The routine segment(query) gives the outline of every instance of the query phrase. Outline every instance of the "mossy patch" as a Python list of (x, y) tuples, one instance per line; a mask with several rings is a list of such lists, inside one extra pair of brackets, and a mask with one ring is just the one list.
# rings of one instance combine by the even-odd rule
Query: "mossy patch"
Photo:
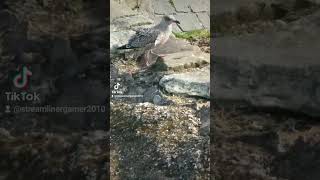
[(201, 39), (206, 38), (210, 38), (210, 32), (208, 30), (204, 29), (200, 30), (196, 30), (185, 32), (174, 33), (175, 36), (180, 39), (193, 40)]

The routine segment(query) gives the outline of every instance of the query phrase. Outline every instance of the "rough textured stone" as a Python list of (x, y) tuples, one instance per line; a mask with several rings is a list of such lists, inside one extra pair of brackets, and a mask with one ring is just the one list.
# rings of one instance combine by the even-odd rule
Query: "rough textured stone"
[(131, 9), (136, 9), (139, 5), (139, 0), (124, 0), (124, 3)]
[(294, 111), (304, 112), (313, 115), (320, 116), (320, 97), (316, 92), (320, 87), (320, 83), (319, 79), (320, 75), (320, 56), (318, 52), (320, 45), (320, 40), (318, 36), (320, 32), (320, 26), (314, 23), (320, 17), (320, 13), (318, 13), (291, 24), (291, 31), (271, 32), (264, 34), (239, 37), (230, 37), (216, 38), (215, 42), (216, 48), (212, 58), (214, 59), (213, 90), (213, 96), (217, 99), (245, 101), (253, 105), (261, 107), (273, 107), (282, 108)]
[(167, 75), (162, 78), (159, 83), (164, 89), (170, 93), (185, 94), (192, 96), (197, 96), (206, 98), (210, 98), (210, 66), (208, 66), (199, 71), (176, 74)]
[(196, 15), (197, 14), (178, 14), (175, 16), (177, 20), (179, 20), (181, 24), (179, 24), (179, 27), (184, 31), (189, 31), (199, 29), (203, 29), (203, 27), (199, 21)]
[(169, 1), (158, 0), (154, 0), (154, 10), (155, 12), (153, 13), (158, 14), (159, 14), (163, 15), (168, 14), (166, 15), (175, 13), (175, 9), (174, 8), (169, 2)]
[(190, 5), (190, 9), (191, 8), (193, 12), (201, 12), (210, 11), (210, 1), (206, 0), (192, 0), (194, 1), (189, 1)]
[(111, 50), (122, 45), (125, 45), (128, 41), (128, 39), (136, 32), (129, 30), (131, 31), (112, 32), (110, 35), (110, 46)]
[(199, 67), (204, 65), (210, 63), (210, 58), (209, 54), (199, 52), (189, 51), (183, 51), (185, 52), (180, 52), (169, 54), (163, 57), (161, 62), (164, 66), (164, 69), (167, 70), (181, 70), (186, 68), (195, 67)]
[(177, 12), (190, 12), (191, 10), (188, 4), (189, 2), (189, 0), (174, 0), (172, 1)]
[(112, 8), (112, 10), (110, 14), (110, 19), (111, 21), (115, 19), (115, 18), (119, 18), (120, 17), (134, 15), (138, 13), (136, 12), (135, 12), (127, 6), (125, 4), (121, 3), (121, 4), (113, 0), (110, 1), (110, 5)]
[(208, 14), (206, 13), (197, 13), (197, 15), (200, 21), (203, 26), (204, 28), (205, 26), (205, 28), (210, 30), (210, 18)]
[(116, 27), (118, 31), (126, 29), (133, 29), (141, 27), (150, 26), (153, 24), (153, 21), (149, 18), (143, 15), (139, 14), (138, 15), (128, 16), (118, 18), (114, 19), (111, 23)]

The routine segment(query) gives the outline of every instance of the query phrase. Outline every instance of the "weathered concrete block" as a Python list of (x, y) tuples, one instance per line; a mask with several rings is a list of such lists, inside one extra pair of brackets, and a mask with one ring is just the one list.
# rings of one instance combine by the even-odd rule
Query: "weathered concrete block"
[(210, 18), (208, 14), (209, 13), (197, 13), (197, 15), (200, 21), (203, 26), (204, 28), (205, 26), (205, 28), (210, 30)]
[(169, 1), (158, 0), (154, 0), (153, 4), (154, 8), (154, 13), (160, 15), (166, 15), (175, 13), (175, 9), (174, 8), (169, 2)]
[(190, 0), (192, 1), (188, 1), (190, 5), (191, 10), (194, 12), (205, 12), (210, 11), (210, 1), (208, 0)]
[(191, 12), (191, 10), (189, 6), (189, 1), (191, 0), (174, 0), (172, 1), (177, 12)]
[(178, 14), (175, 16), (177, 20), (179, 20), (181, 24), (179, 24), (179, 27), (184, 31), (189, 31), (198, 29), (202, 29), (204, 28), (198, 19), (196, 15), (197, 14), (191, 14), (187, 13), (189, 14)]

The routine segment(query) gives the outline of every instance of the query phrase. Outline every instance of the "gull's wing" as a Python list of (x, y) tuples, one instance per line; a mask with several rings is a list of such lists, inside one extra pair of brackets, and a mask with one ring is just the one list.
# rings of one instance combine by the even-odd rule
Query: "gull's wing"
[(141, 48), (146, 47), (152, 45), (154, 46), (158, 44), (160, 40), (160, 36), (161, 32), (159, 30), (151, 28), (152, 29), (141, 29), (138, 31), (136, 31), (136, 34), (132, 36), (129, 40), (127, 45), (129, 49), (130, 48)]

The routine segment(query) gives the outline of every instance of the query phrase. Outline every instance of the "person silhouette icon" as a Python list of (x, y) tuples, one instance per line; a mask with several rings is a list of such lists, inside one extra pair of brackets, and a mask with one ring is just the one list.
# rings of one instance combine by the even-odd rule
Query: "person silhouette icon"
[(9, 105), (6, 105), (5, 113), (10, 113), (11, 112), (10, 107)]

